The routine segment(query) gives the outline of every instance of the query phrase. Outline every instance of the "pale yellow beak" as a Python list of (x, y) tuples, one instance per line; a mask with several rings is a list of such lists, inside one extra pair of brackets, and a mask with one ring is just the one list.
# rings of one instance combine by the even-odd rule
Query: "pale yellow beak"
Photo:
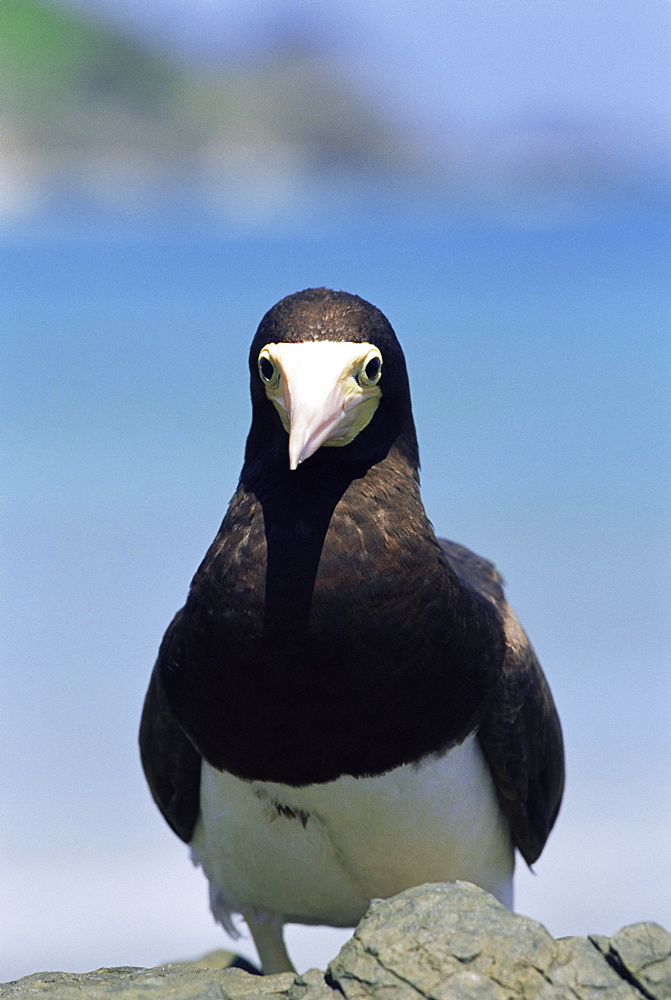
[(379, 385), (382, 363), (380, 351), (371, 344), (318, 341), (314, 342), (267, 344), (259, 354), (259, 376), (264, 384), (267, 395), (277, 410), (289, 435), (289, 467), (294, 470), (322, 446), (343, 447), (350, 443), (372, 419), (381, 397)]

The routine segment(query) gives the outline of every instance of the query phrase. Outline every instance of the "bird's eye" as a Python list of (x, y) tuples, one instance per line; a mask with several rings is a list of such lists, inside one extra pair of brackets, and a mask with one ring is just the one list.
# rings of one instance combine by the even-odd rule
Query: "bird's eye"
[(355, 377), (359, 385), (364, 388), (368, 388), (376, 385), (380, 378), (381, 374), (382, 360), (379, 352), (375, 351), (370, 353), (366, 358), (356, 373)]
[(381, 360), (377, 357), (373, 357), (365, 366), (364, 370), (366, 378), (371, 382), (375, 381), (380, 371), (381, 365)]
[(258, 365), (259, 373), (262, 380), (266, 383), (270, 383), (273, 379), (276, 373), (276, 367), (267, 355), (261, 355), (259, 358)]

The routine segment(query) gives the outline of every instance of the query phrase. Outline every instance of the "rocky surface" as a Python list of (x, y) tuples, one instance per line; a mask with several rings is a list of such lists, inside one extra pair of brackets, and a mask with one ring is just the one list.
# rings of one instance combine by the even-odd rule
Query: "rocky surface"
[(325, 971), (258, 977), (240, 969), (221, 968), (228, 960), (219, 953), (194, 963), (167, 965), (152, 969), (130, 968), (102, 969), (87, 974), (39, 973), (0, 987), (0, 998), (64, 1000), (254, 1000), (506, 1000), (671, 1000), (671, 934), (654, 923), (642, 923), (623, 928), (614, 937), (566, 938), (554, 940), (541, 924), (506, 910), (494, 898), (468, 883), (446, 883), (413, 888), (389, 900), (374, 902), (353, 935)]

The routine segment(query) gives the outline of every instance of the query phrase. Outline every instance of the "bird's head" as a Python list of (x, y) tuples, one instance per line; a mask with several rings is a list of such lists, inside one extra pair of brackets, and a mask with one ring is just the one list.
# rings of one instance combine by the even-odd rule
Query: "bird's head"
[(290, 469), (294, 470), (322, 448), (344, 449), (341, 457), (376, 460), (400, 436), (405, 434), (411, 451), (416, 448), (407, 374), (403, 354), (394, 332), (386, 317), (374, 306), (355, 295), (323, 289), (308, 289), (281, 300), (263, 317), (253, 341), (249, 359), (254, 417), (249, 445), (260, 438), (282, 437)]

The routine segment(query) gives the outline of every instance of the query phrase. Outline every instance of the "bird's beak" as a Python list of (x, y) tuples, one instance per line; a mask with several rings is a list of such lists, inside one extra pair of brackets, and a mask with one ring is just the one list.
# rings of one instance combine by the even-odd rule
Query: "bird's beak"
[[(289, 465), (293, 471), (322, 446), (341, 447), (350, 443), (371, 420), (382, 394), (378, 386), (381, 368), (381, 357), (378, 349), (369, 344), (319, 341), (299, 343), (266, 345), (259, 357), (266, 357), (275, 368), (274, 377), (266, 381), (266, 393), (276, 408), (289, 435)], [(375, 372), (374, 380), (366, 377), (366, 370)], [(372, 358), (378, 360), (370, 367)]]

